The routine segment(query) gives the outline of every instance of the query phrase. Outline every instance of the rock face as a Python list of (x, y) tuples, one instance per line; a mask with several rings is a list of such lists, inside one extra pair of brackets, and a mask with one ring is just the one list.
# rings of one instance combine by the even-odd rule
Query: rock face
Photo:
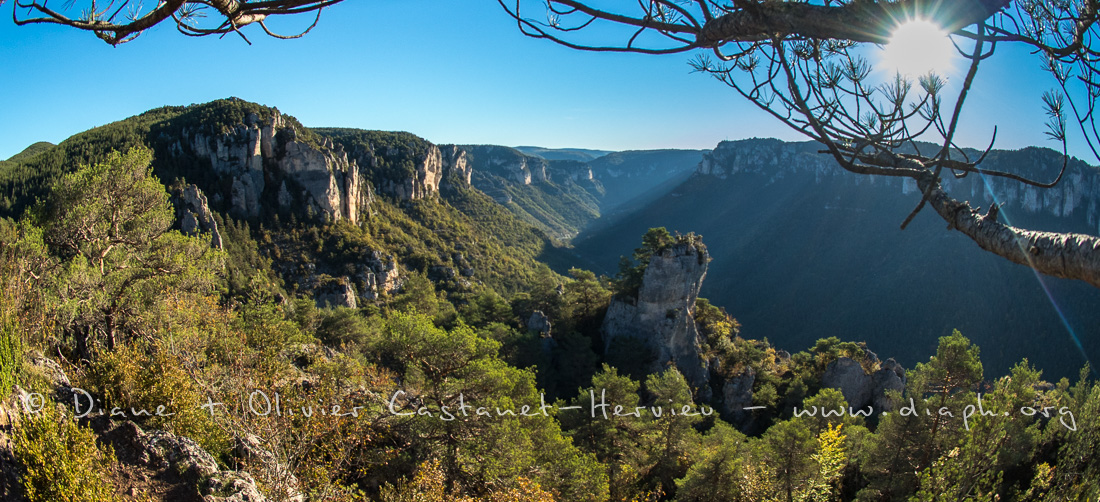
[(637, 298), (616, 298), (612, 300), (602, 326), (607, 350), (613, 350), (613, 341), (621, 337), (638, 337), (651, 349), (656, 357), (651, 372), (662, 371), (669, 363), (673, 363), (693, 387), (704, 393), (708, 390), (709, 370), (700, 353), (701, 337), (693, 318), (693, 309), (708, 266), (709, 256), (706, 250), (691, 243), (676, 243), (652, 257), (645, 271)]
[(541, 336), (548, 337), (552, 335), (552, 324), (548, 317), (541, 311), (536, 310), (530, 316), (526, 324), (528, 330), (538, 332)]
[(205, 232), (211, 234), (211, 246), (218, 249), (223, 249), (223, 240), (208, 204), (207, 197), (196, 185), (191, 184), (176, 193), (173, 199), (177, 210), (177, 220), (183, 233), (192, 236)]
[(752, 406), (753, 390), (756, 373), (753, 368), (749, 367), (738, 375), (726, 381), (722, 387), (722, 412), (731, 419), (736, 426), (743, 427), (752, 415), (746, 408)]
[(265, 206), (264, 200), (275, 201), (283, 211), (303, 209), (320, 219), (333, 221), (344, 219), (356, 222), (369, 199), (369, 185), (362, 180), (359, 166), (349, 159), (342, 146), (325, 139), (319, 146), (299, 139), (299, 133), (276, 109), (270, 118), (263, 120), (254, 113), (248, 115), (243, 123), (215, 135), (185, 130), (182, 138), (170, 149), (173, 154), (189, 153), (199, 158), (208, 160), (213, 170), (223, 181), (218, 184), (228, 188), (219, 192), (215, 198), (225, 200), (231, 213), (241, 218), (256, 218), (276, 208)]
[[(949, 176), (943, 178), (944, 189), (956, 199), (970, 201), (971, 205), (988, 207), (993, 201), (993, 194), (998, 194), (997, 202), (1027, 214), (1045, 214), (1057, 217), (1081, 216), (1093, 230), (1100, 233), (1100, 170), (1076, 159), (1070, 159), (1064, 178), (1057, 186), (1047, 189), (1028, 186), (1006, 178), (969, 176), (961, 179)], [(889, 178), (855, 175), (843, 170), (830, 156), (818, 153), (820, 145), (813, 143), (786, 143), (772, 138), (721, 142), (713, 151), (705, 154), (696, 171), (697, 175), (714, 176), (722, 180), (739, 173), (751, 173), (766, 176), (769, 183), (799, 173), (811, 173), (819, 183), (825, 178), (840, 177), (856, 185), (864, 183), (891, 187), (904, 195), (917, 192), (916, 182), (907, 178)], [(986, 156), (983, 166), (1003, 171), (1026, 173), (1044, 182), (1054, 179), (1063, 162), (1061, 154), (1050, 149), (1030, 147), (1016, 151), (993, 150)], [(981, 156), (981, 152), (970, 152), (973, 159)]]
[(363, 269), (358, 276), (363, 286), (361, 295), (364, 300), (373, 300), (383, 293), (389, 293), (399, 288), (401, 284), (400, 276), (396, 259), (391, 255), (384, 255), (378, 251), (374, 251), (364, 260)]
[(547, 171), (550, 161), (537, 157), (528, 156), (517, 150), (508, 147), (485, 145), (461, 147), (472, 156), (471, 164), (475, 170), (483, 170), (520, 184), (529, 185), (535, 182), (547, 181), (550, 179)]
[[(326, 219), (336, 220), (347, 219), (354, 223), (358, 221), (361, 206), (368, 195), (367, 183), (362, 182), (358, 165), (349, 160), (341, 145), (335, 145), (329, 140), (325, 139), (319, 149), (307, 143), (298, 141), (296, 132), (292, 129), (284, 129), (276, 135), (277, 155), (275, 159), (276, 167), (299, 187), (297, 191), (289, 191), (292, 198), (296, 195)], [(285, 211), (291, 208), (283, 207)]]
[(871, 374), (867, 374), (858, 362), (848, 357), (841, 357), (828, 365), (822, 379), (822, 386), (840, 390), (849, 406), (856, 409), (872, 406), (875, 412), (891, 411), (892, 407), (886, 396), (886, 390), (903, 390), (905, 383), (904, 370), (892, 358), (881, 364), (880, 369)]
[(357, 303), (355, 290), (350, 279), (345, 276), (325, 283), (318, 286), (315, 293), (315, 302), (320, 307), (338, 307), (357, 308)]
[(472, 165), (469, 161), (467, 152), (456, 145), (442, 145), (439, 147), (442, 156), (444, 171), (452, 173), (459, 182), (469, 186), (471, 182), (473, 171)]

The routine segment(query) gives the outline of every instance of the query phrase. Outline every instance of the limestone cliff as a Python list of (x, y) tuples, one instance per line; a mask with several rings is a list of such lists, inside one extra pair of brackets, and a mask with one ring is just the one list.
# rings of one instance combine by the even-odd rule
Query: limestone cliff
[(550, 180), (547, 171), (550, 162), (542, 158), (529, 156), (517, 150), (508, 147), (488, 145), (477, 145), (475, 146), (463, 146), (471, 158), (471, 164), (474, 169), (481, 170), (504, 178), (523, 185), (529, 185), (535, 182)]
[(450, 173), (455, 173), (454, 182), (468, 185), (472, 172), (464, 150), (453, 145), (438, 146), (412, 134), (403, 132), (390, 132), (340, 128), (320, 128), (313, 130), (348, 152), (349, 158), (360, 167), (360, 176), (372, 183), (379, 193), (401, 200), (415, 200), (427, 198), (438, 192)]
[(235, 217), (255, 218), (283, 210), (329, 220), (347, 219), (356, 222), (369, 199), (369, 186), (362, 181), (359, 168), (341, 146), (327, 140), (319, 143), (312, 138), (300, 138), (301, 132), (275, 109), (271, 116), (264, 119), (254, 113), (248, 114), (242, 123), (223, 128), (218, 134), (204, 128), (185, 128), (168, 153), (173, 156), (191, 156), (208, 161), (217, 180), (205, 187), (214, 202), (222, 202)]
[(453, 173), (457, 182), (469, 186), (471, 183), (473, 171), (472, 165), (469, 161), (467, 151), (455, 145), (442, 145), (439, 147), (443, 160), (443, 167), (445, 172)]
[(563, 180), (567, 178), (576, 181), (590, 181), (594, 179), (592, 168), (588, 163), (574, 160), (551, 160), (548, 167), (549, 176), (556, 180), (560, 179)]
[[(1077, 159), (1070, 159), (1065, 176), (1059, 185), (1049, 189), (1033, 187), (1002, 177), (981, 177), (976, 175), (958, 179), (952, 176), (943, 176), (943, 186), (954, 198), (970, 201), (973, 206), (987, 207), (995, 200), (1017, 214), (1078, 218), (1088, 225), (1075, 231), (1100, 233), (1100, 170)], [(812, 176), (819, 183), (828, 178), (844, 179), (853, 184), (879, 185), (908, 195), (917, 192), (916, 182), (907, 178), (891, 178), (855, 175), (843, 170), (829, 155), (819, 153), (820, 145), (813, 143), (786, 143), (772, 138), (721, 142), (713, 151), (705, 154), (696, 171), (698, 175), (712, 176), (722, 179), (741, 173), (766, 176), (769, 184), (796, 175)], [(1054, 179), (1063, 162), (1061, 154), (1047, 148), (1030, 147), (1015, 151), (992, 150), (981, 165), (986, 168), (1022, 174), (1046, 182)], [(971, 151), (971, 158), (977, 158), (982, 154)]]
[(692, 386), (705, 396), (709, 389), (709, 373), (707, 363), (701, 355), (701, 336), (696, 326), (693, 315), (694, 306), (708, 267), (709, 255), (701, 243), (680, 242), (662, 250), (653, 256), (646, 268), (636, 297), (617, 297), (612, 300), (602, 326), (607, 351), (615, 351), (615, 340), (624, 337), (640, 338), (656, 357), (649, 371), (658, 372), (673, 363)]
[[(380, 193), (391, 195), (400, 200), (415, 200), (428, 197), (432, 193), (437, 192), (443, 176), (443, 159), (439, 148), (432, 145), (425, 152), (410, 159), (411, 164), (409, 172), (394, 176), (374, 176)], [(355, 158), (359, 163), (373, 172), (378, 170), (383, 164), (383, 158), (400, 156), (404, 153), (393, 146), (377, 152), (373, 145), (369, 144), (365, 147), (358, 147), (353, 153)]]
[(182, 162), (209, 161), (210, 173), (200, 173), (206, 183), (201, 186), (209, 195), (212, 203), (239, 218), (256, 218), (280, 214), (325, 221), (348, 220), (355, 224), (367, 212), (376, 192), (404, 200), (422, 199), (437, 193), (447, 174), (454, 172), (454, 182), (469, 185), (473, 170), (465, 149), (452, 145), (439, 147), (411, 134), (332, 128), (307, 129), (272, 108), (268, 114), (249, 113), (239, 122), (213, 127), (206, 123), (182, 129), (169, 146), (168, 155)]

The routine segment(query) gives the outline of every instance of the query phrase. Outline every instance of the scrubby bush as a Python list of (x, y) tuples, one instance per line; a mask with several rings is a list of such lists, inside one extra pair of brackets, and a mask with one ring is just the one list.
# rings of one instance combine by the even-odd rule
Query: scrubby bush
[(113, 454), (109, 449), (97, 447), (92, 430), (79, 426), (65, 411), (56, 411), (52, 402), (48, 402), (38, 413), (25, 415), (13, 434), (13, 447), (16, 458), (21, 465), (23, 486), (27, 502), (98, 502), (111, 499), (113, 488), (108, 479), (103, 476), (106, 467), (114, 462)]
[[(140, 420), (147, 426), (161, 429), (193, 439), (215, 456), (228, 450), (229, 438), (214, 422), (209, 412), (201, 406), (207, 401), (192, 379), (176, 360), (163, 350), (148, 350), (134, 344), (119, 347), (116, 351), (105, 354), (88, 368), (85, 385), (95, 393), (101, 394), (106, 411), (117, 408), (128, 417)], [(157, 408), (163, 405), (163, 413), (158, 415)], [(142, 410), (149, 412), (150, 416), (143, 416)]]
[(7, 396), (16, 382), (22, 363), (23, 347), (22, 340), (18, 325), (12, 315), (0, 306), (0, 396)]

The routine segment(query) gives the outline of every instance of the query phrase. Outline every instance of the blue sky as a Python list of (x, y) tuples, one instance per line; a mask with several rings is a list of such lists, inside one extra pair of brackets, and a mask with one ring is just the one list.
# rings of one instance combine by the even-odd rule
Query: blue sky
[[(170, 25), (159, 26), (130, 43), (112, 48), (90, 34), (53, 26), (16, 27), (5, 14), (0, 30), (0, 159), (8, 158), (37, 140), (60, 142), (72, 134), (161, 106), (198, 103), (231, 96), (274, 106), (311, 126), (337, 126), (409, 131), (437, 143), (477, 143), (606, 149), (713, 148), (720, 140), (753, 137), (801, 138), (710, 77), (689, 72), (689, 54), (658, 56), (583, 53), (524, 37), (493, 0), (350, 0), (325, 11), (318, 28), (301, 40), (274, 40), (250, 29), (251, 47), (236, 37), (194, 39), (181, 36)], [(960, 141), (970, 146), (985, 146), (994, 125), (999, 125), (998, 148), (1018, 148), (1030, 145), (1055, 146), (1044, 139), (1039, 95), (1048, 86), (1031, 55), (1006, 52), (984, 66), (964, 118)], [(1097, 161), (1075, 148), (1091, 164)]]

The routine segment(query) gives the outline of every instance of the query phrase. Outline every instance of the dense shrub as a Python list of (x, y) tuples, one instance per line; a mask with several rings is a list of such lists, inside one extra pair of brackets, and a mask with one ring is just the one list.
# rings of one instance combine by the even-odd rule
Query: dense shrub
[(113, 488), (103, 474), (106, 467), (114, 462), (113, 453), (108, 449), (97, 447), (92, 430), (79, 426), (65, 411), (58, 411), (48, 402), (38, 413), (25, 415), (13, 434), (13, 447), (16, 458), (21, 465), (23, 486), (28, 502), (98, 502), (111, 499)]

